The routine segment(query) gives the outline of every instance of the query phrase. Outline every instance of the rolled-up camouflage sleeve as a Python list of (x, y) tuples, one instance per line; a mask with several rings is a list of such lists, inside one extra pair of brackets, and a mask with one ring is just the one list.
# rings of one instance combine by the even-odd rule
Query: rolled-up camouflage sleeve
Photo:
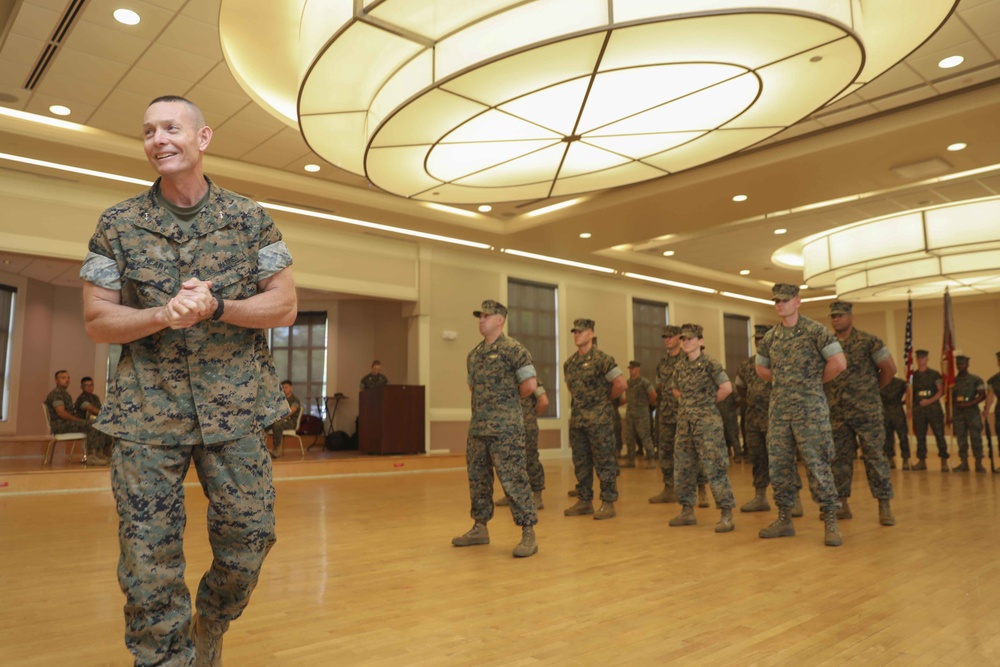
[(276, 274), (293, 263), (291, 254), (283, 240), (282, 235), (267, 212), (261, 207), (259, 213), (261, 217), (261, 227), (259, 235), (258, 266), (257, 278), (258, 282)]
[(89, 252), (81, 266), (80, 277), (84, 280), (106, 289), (121, 291), (121, 273), (115, 260), (93, 252)]

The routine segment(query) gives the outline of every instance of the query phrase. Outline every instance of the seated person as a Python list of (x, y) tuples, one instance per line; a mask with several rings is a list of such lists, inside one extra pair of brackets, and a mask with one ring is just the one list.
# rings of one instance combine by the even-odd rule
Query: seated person
[(272, 458), (280, 458), (283, 454), (283, 431), (295, 429), (301, 407), (301, 401), (292, 393), (293, 386), (290, 380), (285, 380), (281, 383), (281, 387), (291, 410), (288, 416), (280, 421), (273, 424), (270, 429), (273, 437), (273, 448), (271, 452)]
[[(74, 415), (89, 422), (94, 420), (100, 412), (102, 401), (94, 392), (95, 384), (93, 378), (87, 376), (81, 379), (81, 393), (77, 398), (75, 402)], [(106, 457), (110, 459), (113, 442), (113, 437), (93, 429), (94, 448)]]
[(372, 362), (371, 372), (363, 377), (360, 382), (360, 390), (362, 391), (383, 385), (388, 384), (388, 379), (385, 375), (381, 374), (381, 362), (377, 359)]
[(103, 434), (93, 429), (88, 420), (73, 415), (74, 403), (72, 398), (67, 390), (70, 382), (70, 374), (63, 369), (55, 373), (56, 386), (47, 396), (44, 402), (48, 411), (51, 430), (53, 434), (58, 434), (79, 432), (85, 434), (86, 438), (85, 450), (86, 454), (86, 464), (90, 466), (108, 466), (111, 460), (101, 451), (104, 445)]

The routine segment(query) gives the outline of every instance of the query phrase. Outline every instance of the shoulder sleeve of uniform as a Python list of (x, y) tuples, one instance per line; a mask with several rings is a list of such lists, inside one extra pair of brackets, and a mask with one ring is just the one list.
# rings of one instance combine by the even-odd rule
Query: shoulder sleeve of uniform
[(871, 359), (873, 363), (877, 365), (891, 358), (891, 353), (880, 338), (872, 336), (872, 348)]
[(102, 215), (95, 231), (88, 244), (88, 253), (81, 267), (80, 277), (84, 280), (103, 288), (117, 291), (121, 289), (121, 268), (125, 262), (119, 262), (115, 252), (115, 247), (110, 238), (109, 231), (113, 216), (110, 209)]
[(508, 339), (508, 349), (511, 356), (511, 364), (515, 372), (516, 377), (519, 384), (530, 378), (538, 376), (530, 353), (525, 346), (513, 339)]
[(710, 369), (714, 381), (717, 386), (720, 386), (725, 383), (730, 381), (730, 379), (721, 364), (721, 363), (714, 359), (712, 359)]
[(540, 384), (536, 387), (536, 388), (533, 393), (533, 395), (537, 398), (547, 393), (544, 387)]
[(606, 362), (604, 368), (606, 370), (604, 378), (610, 382), (616, 378), (623, 375), (623, 372), (610, 355), (606, 355)]
[(839, 353), (843, 353), (843, 349), (840, 343), (834, 334), (817, 323), (815, 327), (817, 347), (824, 359), (828, 359)]
[(290, 252), (282, 239), (282, 235), (275, 225), (272, 219), (265, 209), (260, 208), (259, 213), (261, 217), (258, 248), (258, 262), (257, 281), (261, 281), (274, 275), (292, 264), (292, 258)]

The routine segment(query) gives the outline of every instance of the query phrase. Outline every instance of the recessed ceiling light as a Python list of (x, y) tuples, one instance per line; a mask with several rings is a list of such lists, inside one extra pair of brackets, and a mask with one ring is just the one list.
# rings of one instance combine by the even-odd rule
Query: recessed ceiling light
[(806, 284), (803, 284), (799, 286), (799, 289), (802, 290), (808, 289), (810, 287)]
[(777, 235), (781, 235), (787, 233), (787, 229), (781, 228), (774, 230), (774, 234)]
[(963, 142), (958, 142), (947, 146), (947, 150), (953, 152), (960, 151), (966, 148), (967, 144)]
[(492, 207), (493, 206), (484, 204), (479, 206), (478, 209), (479, 212), (486, 213), (492, 211)]
[(739, 271), (739, 274), (745, 276), (750, 274), (750, 270), (746, 269)]
[(584, 232), (579, 234), (580, 239), (588, 239), (592, 237), (592, 234), (588, 232)]
[(732, 201), (737, 202), (743, 202), (747, 200), (748, 196), (744, 194), (740, 194), (732, 197)]
[(114, 18), (120, 23), (127, 25), (136, 25), (141, 21), (140, 16), (135, 12), (131, 10), (122, 8), (114, 11), (113, 14)]
[(48, 108), (50, 112), (56, 115), (62, 116), (66, 116), (70, 115), (71, 111), (68, 107), (61, 105), (52, 105)]
[(664, 251), (662, 254), (663, 256), (668, 257), (675, 255), (675, 251), (669, 250), (668, 251)]
[(303, 167), (303, 169), (308, 172), (313, 173), (317, 172), (321, 170), (320, 166), (316, 164), (308, 164)]
[(938, 62), (938, 68), (946, 69), (953, 68), (963, 63), (964, 61), (964, 57), (959, 55), (954, 55), (945, 58)]

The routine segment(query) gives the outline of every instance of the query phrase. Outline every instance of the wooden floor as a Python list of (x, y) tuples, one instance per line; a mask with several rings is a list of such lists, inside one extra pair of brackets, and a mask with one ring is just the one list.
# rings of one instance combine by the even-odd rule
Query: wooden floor
[[(795, 538), (763, 541), (756, 534), (776, 513), (737, 514), (735, 533), (715, 535), (716, 509), (698, 510), (699, 526), (668, 528), (677, 506), (649, 505), (645, 499), (660, 489), (658, 470), (623, 470), (617, 519), (602, 522), (561, 515), (573, 482), (568, 460), (545, 461), (548, 488), (538, 527), (539, 554), (523, 560), (510, 557), (520, 535), (505, 507), (498, 509), (488, 546), (457, 549), (449, 540), (470, 527), (465, 470), (282, 477), (276, 466), (278, 541), (267, 562), (250, 606), (225, 637), (225, 664), (231, 667), (304, 666), (758, 665), (1000, 665), (1000, 475), (894, 472), (896, 527), (881, 527), (859, 463), (855, 477), (854, 520), (843, 521), (844, 547), (824, 547), (816, 507), (808, 501)], [(0, 574), (4, 599), (0, 611), (0, 655), (5, 666), (131, 665), (123, 644), (122, 596), (116, 583), (116, 516), (110, 492), (101, 490), (69, 492), (41, 491), (0, 496)], [(205, 501), (197, 487), (189, 487), (187, 547), (191, 588), (211, 561), (205, 531)], [(749, 465), (734, 465), (729, 472), (740, 504), (752, 496)]]

